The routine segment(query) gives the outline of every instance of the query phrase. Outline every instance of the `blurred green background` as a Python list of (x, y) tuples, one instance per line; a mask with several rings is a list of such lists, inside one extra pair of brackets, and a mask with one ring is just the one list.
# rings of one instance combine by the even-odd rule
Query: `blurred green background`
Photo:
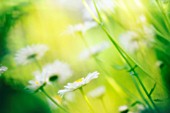
[[(16, 52), (27, 45), (36, 44), (48, 44), (49, 50), (41, 60), (39, 61), (42, 66), (57, 59), (68, 63), (73, 71), (73, 76), (65, 83), (61, 84), (57, 87), (54, 85), (47, 86), (46, 89), (51, 96), (56, 96), (59, 89), (62, 89), (67, 82), (72, 82), (84, 76), (88, 73), (96, 70), (100, 72), (99, 78), (87, 85), (84, 89), (87, 92), (101, 85), (106, 86), (106, 93), (104, 97), (104, 102), (109, 113), (117, 113), (120, 105), (130, 105), (136, 101), (141, 99), (129, 74), (126, 69), (117, 69), (127, 65), (109, 40), (107, 36), (99, 26), (94, 27), (83, 34), (90, 47), (104, 41), (108, 41), (110, 43), (111, 47), (99, 54), (97, 57), (100, 61), (100, 65), (108, 72), (108, 76), (98, 65), (93, 58), (83, 61), (79, 59), (79, 55), (86, 47), (80, 36), (75, 34), (76, 35), (63, 34), (69, 25), (73, 25), (84, 22), (87, 19), (83, 17), (83, 12), (85, 8), (80, 0), (66, 0), (62, 1), (58, 0), (14, 0), (16, 1), (8, 0), (0, 0), (0, 64), (7, 66), (9, 69), (4, 75), (4, 81), (11, 86), (20, 90), (23, 90), (28, 84), (29, 80), (33, 79), (33, 72), (37, 70), (37, 66), (33, 63), (23, 66), (16, 65), (14, 58)], [(170, 32), (166, 26), (166, 23), (162, 14), (155, 2), (151, 0), (129, 0), (125, 1), (121, 0), (115, 0), (117, 4), (113, 12), (109, 12), (101, 11), (103, 22), (109, 32), (122, 48), (126, 50), (119, 42), (119, 36), (124, 32), (132, 30), (137, 31), (143, 28), (138, 22), (140, 15), (145, 15), (147, 21), (144, 23), (147, 25), (153, 25), (155, 31), (153, 47), (140, 46), (140, 49), (134, 54), (126, 52), (133, 59), (132, 63), (141, 66), (135, 69), (149, 92), (156, 82), (156, 87), (152, 95), (153, 100), (154, 99), (160, 100), (162, 102), (156, 102), (160, 109), (165, 109), (169, 105), (167, 101), (163, 101), (169, 96), (170, 83), (169, 72), (170, 61), (169, 60), (170, 54), (169, 50), (170, 44)], [(86, 113), (90, 112), (88, 107), (82, 97), (79, 91), (75, 91), (73, 101), (69, 101), (66, 105), (72, 113)], [(104, 113), (104, 109), (99, 100), (90, 98), (90, 100), (96, 112), (97, 113)], [(51, 107), (51, 112), (57, 113), (62, 112), (48, 105), (48, 101), (44, 95), (39, 92), (35, 95), (41, 99), (40, 105), (44, 102), (47, 106)], [(27, 104), (32, 105), (32, 101), (28, 98), (34, 99), (36, 97), (21, 93), (23, 96), (24, 102), (21, 97), (21, 103), (28, 102)], [(12, 100), (13, 96), (11, 92), (7, 92), (9, 100), (6, 100), (6, 102), (14, 105), (17, 100)], [(141, 34), (140, 38), (144, 40), (151, 38), (151, 35)], [(165, 11), (169, 12), (169, 3), (163, 5)], [(105, 75), (109, 77), (110, 83), (105, 79)], [(0, 93), (6, 95), (6, 93), (2, 89)], [(157, 61), (161, 61), (161, 65), (157, 65)], [(18, 109), (14, 106), (16, 109), (16, 113)], [(18, 99), (18, 96), (14, 97)], [(12, 113), (9, 110), (8, 113)]]

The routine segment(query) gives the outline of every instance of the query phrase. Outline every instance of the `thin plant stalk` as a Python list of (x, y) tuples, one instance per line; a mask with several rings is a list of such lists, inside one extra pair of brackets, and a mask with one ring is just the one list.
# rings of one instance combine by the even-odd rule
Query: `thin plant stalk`
[(152, 99), (152, 98), (147, 91), (143, 83), (139, 77), (140, 76), (136, 76), (138, 80), (141, 85), (141, 86), (146, 93), (146, 94), (148, 97), (150, 101), (156, 110), (159, 112), (159, 110), (156, 105)]
[(50, 96), (48, 94), (44, 89), (43, 86), (40, 90), (42, 91), (44, 95), (52, 101), (55, 105), (66, 113), (70, 113), (68, 111), (59, 104)]
[(118, 87), (118, 86), (117, 82), (108, 76), (109, 74), (108, 73), (103, 67), (99, 61), (96, 57), (97, 56), (93, 55), (93, 52), (92, 54), (89, 46), (83, 34), (81, 32), (80, 34), (81, 38), (89, 52), (92, 56), (92, 57), (96, 63), (99, 68), (106, 74), (105, 78), (110, 85), (117, 91), (115, 92), (122, 93), (123, 96), (126, 96), (124, 92), (123, 94), (123, 92), (119, 87), (119, 90), (118, 90), (114, 87)]
[[(130, 76), (132, 77), (133, 82), (135, 85), (140, 95), (145, 102), (147, 104), (151, 111), (153, 111), (152, 107), (151, 106), (148, 101), (147, 101), (145, 97), (140, 89), (140, 88), (136, 80), (134, 75)], [(147, 94), (147, 96), (148, 96), (148, 95)]]
[[(108, 33), (106, 29), (103, 25), (102, 21), (97, 19), (98, 24), (102, 26), (101, 27), (106, 34), (109, 39), (116, 48), (117, 49), (119, 53), (123, 58), (131, 69), (130, 70), (131, 73), (134, 73), (130, 75), (132, 76), (130, 77), (134, 78), (134, 76), (138, 76), (138, 75), (134, 69), (133, 68), (133, 67), (126, 57), (125, 55), (121, 50), (119, 46), (115, 41), (116, 40), (113, 40), (112, 36)], [(149, 103), (145, 98), (145, 95), (144, 97), (143, 93), (140, 93), (141, 96), (150, 109), (152, 109), (151, 105)], [(133, 79), (136, 87), (139, 93), (140, 92), (141, 92), (138, 83), (137, 85), (136, 79)], [(148, 98), (150, 98), (149, 100), (152, 100), (150, 99), (152, 98), (147, 95), (148, 93), (147, 91), (146, 93), (146, 89), (147, 88), (143, 87), (141, 88), (145, 88), (145, 89), (143, 89)], [(83, 0), (83, 3), (86, 3), (86, 5), (88, 5), (87, 4), (85, 0)], [(141, 81), (139, 77), (137, 77), (137, 80), (140, 81)], [(98, 11), (97, 7), (95, 7), (97, 12), (98, 12)], [(141, 84), (139, 81), (140, 85), (141, 85)], [(87, 7), (89, 6), (87, 6), (85, 6)], [(95, 5), (95, 2), (94, 3)], [(91, 13), (91, 10), (90, 11)]]
[(100, 100), (105, 112), (106, 113), (108, 112), (104, 101), (103, 96), (98, 99)]
[[(119, 45), (115, 42), (107, 31), (104, 27), (103, 25), (102, 28), (108, 36), (111, 41), (118, 51), (123, 58), (126, 62), (130, 68), (130, 71), (133, 73), (132, 76), (135, 75), (138, 81), (142, 87), (142, 89), (143, 89), (145, 93), (148, 97), (150, 101), (156, 110), (158, 111), (158, 110), (155, 104), (152, 99), (149, 95), (144, 85), (140, 79), (138, 75), (134, 69), (133, 68), (133, 67), (126, 57), (123, 53), (119, 48)], [(140, 92), (141, 96), (148, 105), (151, 109), (152, 108), (145, 98), (143, 94), (142, 96), (142, 92), (141, 94)], [(135, 83), (135, 86), (137, 87), (138, 91), (140, 91), (141, 92), (139, 87), (137, 83)], [(98, 13), (99, 16), (100, 14), (96, 6), (96, 4), (95, 7)], [(100, 21), (102, 21), (100, 15), (99, 18), (100, 16)], [(134, 81), (134, 82), (137, 80), (133, 79)], [(95, 2), (93, 3), (95, 4)]]
[(163, 16), (163, 18), (168, 29), (168, 30), (170, 34), (170, 22), (168, 17), (162, 6), (162, 5), (159, 0), (156, 0), (156, 2)]
[(41, 89), (42, 89), (46, 86), (46, 82), (44, 83), (38, 88), (33, 92), (36, 93)]
[[(157, 26), (157, 28), (159, 28), (161, 30), (159, 31), (155, 28), (156, 33), (163, 37), (163, 38), (166, 39), (167, 41), (170, 41), (168, 32), (160, 24), (159, 22), (157, 22), (157, 20), (152, 16), (152, 14), (150, 14), (150, 12), (147, 9), (144, 9), (145, 13), (148, 15), (149, 18), (150, 18), (150, 20), (154, 23), (155, 26)], [(160, 31), (162, 31), (160, 32)], [(161, 33), (162, 32), (162, 33)]]
[(89, 100), (85, 94), (83, 88), (82, 87), (78, 89), (80, 90), (80, 91), (87, 104), (90, 109), (92, 113), (95, 113), (93, 108)]
[[(119, 87), (120, 86), (123, 89), (123, 91), (121, 89), (118, 89), (116, 91), (119, 92), (125, 96), (124, 92), (126, 92), (129, 96), (135, 99), (137, 99), (137, 97), (131, 92), (126, 88), (122, 84), (118, 83), (115, 80), (110, 78), (110, 76), (105, 76), (106, 79), (108, 82), (112, 87)], [(102, 65), (100, 60), (96, 58), (96, 61), (98, 65), (100, 66), (101, 69), (102, 69), (102, 71), (104, 71), (106, 73), (106, 75), (109, 75), (109, 73), (104, 69), (103, 64)], [(125, 91), (123, 92), (123, 91)]]
[(35, 58), (33, 58), (34, 61), (39, 70), (42, 71), (42, 67), (38, 60)]
[[(119, 47), (121, 50), (126, 56), (126, 57), (136, 64), (138, 67), (139, 68), (145, 73), (146, 73), (148, 77), (155, 81), (156, 83), (155, 79), (153, 79), (153, 78), (150, 74), (150, 73), (145, 70), (139, 63), (134, 60), (135, 59), (131, 57), (120, 47)], [(101, 22), (92, 12), (85, 0), (82, 0), (84, 5), (89, 12), (92, 16), (93, 20), (94, 19), (102, 28), (103, 26), (102, 20)], [(153, 18), (155, 23), (156, 21), (155, 20), (152, 16), (152, 20)], [(159, 25), (159, 29), (161, 27), (163, 27)], [(99, 11), (98, 14), (100, 14)], [(150, 13), (149, 16), (151, 16)], [(159, 84), (158, 81), (157, 84)], [(102, 19), (101, 17), (100, 19)], [(162, 29), (163, 31), (163, 28)], [(116, 44), (116, 41), (115, 42)]]
[[(38, 89), (36, 89), (34, 93), (38, 92), (40, 89), (42, 91), (44, 95), (50, 99), (54, 104), (66, 113), (70, 113), (68, 111), (56, 102), (53, 98), (49, 96), (47, 92), (44, 90), (44, 86), (47, 84), (46, 83), (42, 84)], [(42, 67), (36, 58), (34, 58), (35, 63), (39, 69), (41, 71), (42, 71)]]
[[(101, 64), (100, 60), (96, 58), (96, 56), (91, 53), (90, 48), (86, 40), (85, 39), (84, 35), (82, 35), (84, 34), (80, 32), (80, 34), (81, 38), (84, 43), (90, 54), (92, 54), (92, 58), (94, 59), (96, 63), (99, 67), (105, 74), (106, 75), (105, 78), (110, 85), (116, 90), (116, 92), (120, 93), (122, 96), (126, 97), (127, 96), (123, 91), (123, 90), (127, 92), (125, 93), (128, 93), (131, 97), (135, 98), (134, 97), (136, 98), (138, 98), (134, 96), (136, 95), (133, 95), (133, 94), (129, 92), (129, 90), (124, 87), (120, 84), (119, 84), (112, 78), (110, 78), (109, 74), (105, 68), (104, 69), (103, 64)], [(119, 87), (120, 85), (121, 87), (122, 88)]]
[[(136, 72), (133, 68), (133, 67), (126, 57), (123, 53), (119, 48), (119, 45), (115, 42), (114, 41), (110, 35), (106, 30), (103, 25), (102, 27), (104, 31), (105, 31), (109, 38), (112, 42), (120, 54), (126, 62), (130, 68), (130, 71), (133, 73), (132, 76), (134, 75), (135, 76), (142, 87), (142, 88), (147, 96), (154, 107), (158, 112), (159, 112), (159, 111), (156, 106), (152, 99), (149, 95), (149, 94), (146, 89), (144, 85)], [(144, 95), (141, 94), (143, 93), (140, 93), (142, 98), (143, 98), (150, 108), (151, 108), (150, 104), (148, 103), (144, 96)], [(139, 89), (137, 90), (141, 92), (139, 87), (138, 86), (137, 82), (136, 84), (135, 81), (137, 80), (133, 79), (135, 84), (136, 87), (138, 87), (137, 89)], [(97, 6), (96, 8), (97, 12), (98, 12)], [(100, 13), (98, 13), (99, 15), (100, 15)], [(101, 17), (99, 16), (100, 18), (101, 19)], [(101, 21), (103, 20), (100, 20), (100, 22)], [(95, 5), (95, 2), (94, 3)]]

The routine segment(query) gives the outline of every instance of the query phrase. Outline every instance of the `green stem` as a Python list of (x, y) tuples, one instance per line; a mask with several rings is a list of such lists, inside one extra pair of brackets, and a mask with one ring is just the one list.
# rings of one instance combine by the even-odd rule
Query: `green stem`
[(82, 0), (82, 2), (91, 15), (94, 20), (98, 23), (100, 23), (99, 19), (94, 15), (87, 3), (86, 0)]
[(39, 69), (41, 72), (42, 70), (42, 66), (41, 65), (35, 57), (34, 60), (34, 61), (36, 65)]
[[(146, 14), (152, 22), (156, 26), (156, 28), (159, 28), (159, 30), (155, 29), (156, 33), (163, 37), (162, 38), (164, 38), (165, 40), (170, 41), (169, 35), (168, 32), (165, 30), (165, 28), (157, 21), (151, 12), (148, 11), (148, 9), (145, 8), (143, 8), (144, 11)], [(159, 31), (160, 30), (160, 31)]]
[(167, 27), (169, 31), (170, 34), (170, 22), (168, 17), (162, 6), (162, 5), (159, 0), (156, 0), (156, 2), (163, 16), (163, 18)]
[(82, 95), (90, 109), (92, 113), (95, 113), (93, 108), (90, 102), (84, 92), (82, 87), (80, 88), (79, 89)]
[(136, 80), (134, 75), (131, 75), (133, 81), (140, 95), (145, 102), (147, 104), (151, 111), (153, 111), (151, 106), (148, 101), (147, 101), (142, 93)]
[(104, 101), (103, 96), (99, 98), (103, 106), (105, 113), (107, 113), (107, 109), (105, 104)]
[(118, 86), (122, 86), (120, 87), (122, 88), (124, 88), (122, 89), (132, 97), (134, 98), (136, 96), (132, 95), (133, 94), (129, 92), (129, 90), (124, 87), (120, 84), (119, 84), (112, 78), (110, 78), (109, 73), (107, 71), (96, 57), (97, 56), (93, 55), (93, 53), (91, 53), (90, 47), (89, 46), (86, 40), (85, 39), (84, 35), (82, 34), (84, 33), (80, 33), (81, 38), (84, 43), (90, 54), (92, 54), (92, 55), (92, 57), (96, 63), (99, 68), (106, 74), (103, 75), (106, 75), (105, 78), (110, 85), (116, 90), (116, 92), (120, 93), (120, 92), (124, 94), (121, 95), (126, 96), (123, 92), (121, 89), (119, 89), (114, 88), (117, 86), (117, 87), (118, 88)]
[[(157, 28), (155, 28), (156, 33), (163, 37), (165, 40), (170, 41), (168, 32), (164, 29), (164, 27), (162, 27), (162, 25), (155, 19), (155, 17), (152, 16), (152, 14), (147, 9), (144, 9), (145, 12), (146, 14), (150, 19), (152, 22)], [(159, 28), (159, 30), (156, 29)], [(159, 31), (160, 30), (160, 31)]]
[(91, 51), (89, 46), (82, 32), (80, 32), (80, 37), (84, 43), (90, 54), (93, 54)]
[[(108, 82), (113, 88), (121, 86), (120, 87), (121, 89), (114, 89), (118, 92), (120, 93), (118, 94), (122, 93), (120, 94), (126, 97), (126, 94), (125, 96), (124, 92), (130, 96), (132, 98), (137, 99), (137, 97), (126, 88), (120, 83), (116, 82), (114, 79), (109, 76), (110, 75), (107, 71), (103, 66), (104, 65), (99, 62), (101, 61), (97, 59), (97, 58), (95, 58), (96, 62), (98, 65), (107, 76), (105, 76), (105, 78)], [(124, 90), (121, 90), (122, 88)]]
[(40, 87), (35, 90), (34, 93), (36, 93), (41, 89), (43, 89), (46, 84), (47, 83), (43, 83)]
[[(99, 10), (96, 10), (98, 17), (100, 22), (102, 22), (102, 18), (100, 14)], [(95, 9), (97, 9), (97, 4), (96, 6), (95, 0), (92, 0), (94, 5)]]
[(57, 104), (55, 105), (66, 113), (69, 113), (67, 110), (60, 105), (50, 96), (48, 94), (44, 89), (44, 88), (39, 89), (44, 93), (44, 95), (50, 99), (54, 104)]
[(159, 109), (157, 107), (149, 94), (146, 89), (144, 85), (138, 75), (136, 75), (137, 80), (138, 80), (142, 87), (149, 99), (152, 104), (158, 113), (159, 113)]
[[(112, 36), (108, 33), (106, 29), (103, 25), (103, 24), (100, 24), (103, 22), (97, 21), (99, 25), (101, 25), (101, 27), (106, 34), (109, 39), (115, 47), (119, 53), (123, 58), (126, 62), (130, 68), (131, 69), (131, 73), (133, 73), (138, 76), (138, 75), (134, 69), (133, 68), (133, 67), (126, 57), (124, 53), (123, 51), (122, 53), (122, 50), (116, 42), (117, 41), (113, 40)], [(133, 79), (133, 81), (140, 95), (148, 106), (148, 108), (149, 106), (151, 110), (152, 108), (149, 103), (145, 98), (145, 97), (141, 91), (136, 81), (136, 79), (134, 79), (134, 75), (131, 75), (131, 76)], [(146, 95), (148, 93), (144, 90), (146, 89), (144, 86), (145, 89), (143, 89)], [(97, 6), (96, 9), (98, 12)], [(140, 85), (142, 85), (141, 82)]]

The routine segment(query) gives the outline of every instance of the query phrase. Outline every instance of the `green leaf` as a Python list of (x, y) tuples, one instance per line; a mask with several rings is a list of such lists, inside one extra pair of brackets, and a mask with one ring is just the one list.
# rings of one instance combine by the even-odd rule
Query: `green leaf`
[(156, 82), (148, 95), (149, 96), (151, 96), (156, 87)]
[(143, 103), (137, 100), (138, 101), (136, 101), (130, 105), (132, 106), (130, 107), (133, 107), (138, 104), (140, 104), (145, 105)]

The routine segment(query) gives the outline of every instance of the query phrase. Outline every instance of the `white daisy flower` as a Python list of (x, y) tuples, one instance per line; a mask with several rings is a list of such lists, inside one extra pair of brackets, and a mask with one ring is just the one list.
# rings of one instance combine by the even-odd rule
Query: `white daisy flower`
[(142, 28), (136, 30), (139, 32), (129, 31), (128, 31), (120, 35), (119, 40), (120, 44), (122, 45), (124, 49), (131, 53), (135, 53), (138, 49), (139, 51), (139, 49), (141, 45), (147, 47), (152, 47), (155, 41), (154, 38), (156, 34), (154, 30), (154, 27), (151, 25), (143, 25)]
[(0, 66), (0, 75), (4, 73), (4, 72), (8, 70), (9, 69), (5, 66)]
[[(156, 35), (155, 29), (153, 25), (143, 25), (142, 28), (141, 33), (143, 33), (143, 39), (141, 41), (143, 44), (144, 45), (148, 47), (153, 47), (154, 43), (155, 43), (155, 39), (154, 38)], [(139, 31), (140, 33), (140, 30)]]
[(68, 26), (67, 31), (66, 29), (65, 34), (71, 34), (77, 33), (81, 32), (79, 33), (84, 33), (88, 30), (92, 28), (97, 26), (97, 23), (93, 21), (85, 21), (84, 23), (76, 24), (77, 25), (72, 25)]
[(138, 34), (136, 32), (130, 31), (128, 31), (120, 35), (119, 40), (120, 44), (124, 47), (123, 48), (131, 53), (132, 53), (136, 52), (139, 48), (138, 42), (139, 38), (138, 40)]
[(83, 7), (82, 2), (79, 0), (75, 0), (71, 2), (68, 2), (68, 0), (55, 0), (54, 3), (55, 1), (56, 5), (58, 5), (69, 11), (74, 11), (75, 13), (76, 9), (78, 11), (82, 9)]
[(34, 72), (34, 76), (35, 75), (33, 80), (31, 80), (28, 82), (29, 84), (27, 88), (33, 90), (34, 91), (41, 87), (41, 85), (42, 87), (44, 83), (45, 85), (46, 77), (45, 79), (46, 73), (44, 70), (42, 73), (40, 73)]
[(122, 113), (128, 113), (129, 109), (128, 106), (124, 105), (125, 106), (120, 106), (119, 108), (119, 112)]
[(161, 2), (166, 3), (170, 2), (170, 0), (161, 0)]
[[(45, 79), (46, 79), (46, 83), (51, 83), (49, 82), (57, 81), (58, 83), (62, 83), (66, 81), (66, 80), (72, 76), (73, 72), (68, 64), (65, 63), (57, 60), (55, 61), (53, 62), (55, 63), (51, 63), (44, 66), (42, 70), (46, 72)], [(43, 72), (37, 71), (34, 73), (36, 77), (36, 75), (39, 75), (43, 74)]]
[(153, 38), (156, 34), (154, 28), (154, 26), (152, 25), (143, 25), (142, 28), (143, 29), (138, 31), (141, 32), (143, 32), (146, 38), (150, 39), (149, 40), (153, 39)]
[(114, 12), (115, 5), (113, 0), (98, 0), (96, 3), (97, 7), (99, 11), (110, 12)]
[(142, 14), (140, 15), (139, 16), (137, 20), (137, 24), (138, 23), (141, 24), (139, 23), (145, 24), (147, 21), (146, 16)]
[(38, 45), (34, 45), (26, 46), (26, 47), (21, 49), (16, 53), (15, 58), (14, 58), (17, 64), (19, 64), (24, 65), (32, 62), (36, 59), (37, 60), (43, 57), (45, 53), (48, 49), (49, 48), (45, 45), (41, 44), (36, 44)]
[(45, 65), (42, 70), (43, 70), (42, 72), (38, 71), (36, 71), (33, 73), (35, 78), (33, 79), (35, 80), (30, 80), (29, 82), (30, 86), (29, 84), (29, 89), (37, 89), (42, 86), (42, 85), (47, 83), (48, 84), (49, 84), (54, 81), (57, 81), (58, 83), (62, 83), (66, 81), (71, 75), (72, 77), (72, 73), (73, 73), (68, 64), (64, 63), (60, 61), (56, 60), (54, 63)]
[(80, 88), (84, 86), (90, 82), (92, 80), (98, 78), (98, 74), (100, 74), (96, 71), (92, 73), (89, 73), (84, 79), (84, 77), (72, 83), (68, 83), (65, 87), (64, 85), (65, 89), (61, 90), (58, 91), (58, 93), (62, 96), (69, 92), (71, 92)]
[(142, 6), (141, 0), (134, 0), (135, 4), (138, 8), (141, 8)]
[[(96, 3), (97, 8), (99, 11), (100, 13), (101, 11), (109, 14), (110, 13), (114, 13), (115, 6), (116, 6), (113, 0), (97, 0)], [(97, 17), (98, 17), (98, 15), (95, 7), (93, 1), (87, 1), (87, 3), (93, 14)], [(84, 20), (93, 20), (92, 16), (91, 15), (87, 9), (84, 9), (82, 12)]]
[(144, 109), (146, 109), (144, 105), (140, 104), (136, 104), (138, 105), (136, 106), (139, 112), (140, 113), (141, 112), (146, 110)]
[[(92, 16), (91, 15), (87, 9), (85, 8), (83, 9), (82, 10), (82, 15), (84, 20), (93, 20)], [(87, 1), (87, 3), (93, 14), (97, 17), (97, 13), (93, 3), (92, 1)]]
[(105, 92), (105, 86), (100, 86), (95, 89), (89, 92), (88, 95), (89, 96), (93, 98), (99, 98), (104, 96)]
[(73, 102), (75, 99), (75, 93), (74, 92), (70, 92), (66, 94), (65, 94), (64, 98), (66, 101)]
[(107, 42), (103, 42), (90, 48), (85, 50), (82, 52), (80, 54), (79, 58), (85, 60), (83, 59), (87, 59), (94, 55), (94, 56), (97, 55), (106, 49), (110, 47), (110, 44)]

